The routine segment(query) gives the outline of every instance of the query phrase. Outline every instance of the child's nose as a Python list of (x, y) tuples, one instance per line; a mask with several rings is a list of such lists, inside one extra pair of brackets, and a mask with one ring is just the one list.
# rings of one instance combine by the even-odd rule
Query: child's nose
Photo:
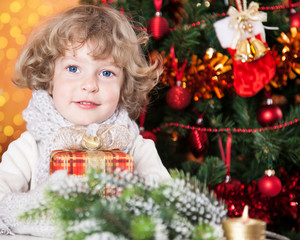
[(98, 85), (97, 78), (95, 77), (90, 77), (92, 76), (88, 77), (82, 81), (82, 85), (81, 86), (82, 90), (90, 92), (97, 92), (99, 91), (99, 87)]

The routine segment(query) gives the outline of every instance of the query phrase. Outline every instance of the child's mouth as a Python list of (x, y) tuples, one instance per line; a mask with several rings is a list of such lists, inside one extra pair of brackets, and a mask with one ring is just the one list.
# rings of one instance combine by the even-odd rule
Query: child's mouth
[(91, 109), (96, 107), (100, 105), (93, 102), (87, 101), (80, 101), (75, 103), (81, 108), (86, 109)]

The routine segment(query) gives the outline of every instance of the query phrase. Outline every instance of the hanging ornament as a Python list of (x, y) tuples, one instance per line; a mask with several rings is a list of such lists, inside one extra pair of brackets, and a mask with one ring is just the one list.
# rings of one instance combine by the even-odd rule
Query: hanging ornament
[[(203, 155), (206, 151), (209, 143), (208, 137), (206, 132), (195, 129), (194, 131), (193, 129), (189, 136), (189, 144), (191, 151), (196, 158), (198, 158)], [(197, 125), (199, 128), (202, 124), (203, 120), (203, 113), (202, 113), (197, 120)]]
[(281, 119), (282, 121), (282, 112), (280, 108), (277, 105), (271, 104), (270, 105), (271, 99), (268, 99), (268, 104), (263, 106), (258, 110), (257, 115), (257, 120), (262, 127), (271, 126), (272, 126), (276, 123), (278, 123)]
[(257, 113), (257, 120), (262, 127), (271, 126), (272, 126), (282, 120), (283, 116), (281, 109), (276, 105), (274, 105), (272, 100), (270, 92), (265, 92), (265, 93), (267, 96), (267, 104), (259, 108), (258, 112)]
[(191, 96), (189, 92), (186, 88), (184, 88), (181, 86), (174, 86), (167, 92), (166, 99), (167, 104), (172, 108), (176, 110), (181, 110), (185, 108), (189, 105), (191, 100)]
[(156, 9), (155, 17), (151, 18), (147, 25), (147, 30), (150, 35), (155, 39), (159, 39), (165, 36), (169, 31), (169, 25), (166, 19), (162, 17), (162, 13), (160, 11), (162, 4), (162, 0), (154, 0), (154, 4)]
[(290, 19), (291, 27), (299, 28), (300, 26), (300, 12), (294, 12), (290, 14)]
[(243, 97), (250, 97), (256, 94), (268, 84), (274, 76), (276, 71), (276, 66), (275, 61), (265, 40), (265, 31), (262, 22), (267, 21), (267, 14), (259, 11), (259, 3), (251, 2), (247, 8), (247, 0), (236, 0), (237, 9), (232, 6), (230, 6), (227, 13), (229, 16), (214, 23), (214, 27), (219, 41), (222, 47), (227, 49), (232, 57), (233, 65), (233, 70), (234, 80), (233, 85), (237, 94)]
[(264, 176), (260, 179), (258, 183), (259, 191), (263, 194), (269, 197), (273, 197), (279, 194), (281, 190), (282, 186), (281, 181), (275, 175), (275, 171), (270, 169), (269, 169), (265, 171), (265, 176)]
[(144, 126), (145, 119), (146, 113), (146, 106), (145, 106), (140, 116), (140, 123), (139, 130), (140, 128), (140, 133), (144, 139), (149, 139), (153, 140), (156, 145), (157, 140), (156, 136), (153, 132), (147, 131), (145, 131)]
[(251, 40), (246, 39), (242, 41), (237, 45), (237, 49), (234, 56), (235, 56), (235, 60), (243, 62), (250, 62), (258, 59), (264, 56), (269, 50), (269, 48), (265, 46), (263, 42), (258, 39), (254, 37), (253, 37), (249, 39)]
[[(227, 205), (227, 215), (231, 218), (241, 216), (245, 205), (249, 205), (251, 216), (258, 219), (261, 219), (272, 225), (278, 220), (282, 222), (282, 217), (283, 215), (285, 220), (287, 216), (295, 222), (299, 220), (299, 217), (300, 181), (299, 171), (289, 175), (282, 167), (280, 170), (280, 181), (282, 182), (282, 186), (280, 194), (273, 198), (268, 197), (260, 192), (258, 186), (258, 182), (253, 181), (243, 184), (231, 191), (225, 191), (224, 184), (220, 184), (213, 187), (218, 199), (222, 199)], [(286, 239), (285, 237), (279, 238), (278, 236), (277, 240), (282, 239)], [(275, 239), (270, 236), (266, 239)], [(300, 226), (298, 222), (297, 226)]]
[(219, 135), (218, 140), (220, 150), (222, 159), (224, 162), (227, 168), (227, 171), (225, 181), (221, 184), (220, 185), (221, 189), (223, 187), (225, 192), (227, 192), (227, 193), (236, 189), (241, 185), (241, 182), (237, 179), (231, 179), (230, 173), (231, 161), (231, 149), (232, 139), (232, 135), (230, 132), (227, 137), (226, 146), (226, 156), (225, 154), (222, 143), (221, 135)]
[(296, 28), (300, 27), (300, 12), (297, 13), (293, 7), (292, 9), (292, 0), (288, 0), (289, 7), (290, 11), (290, 21), (291, 27), (295, 27)]
[(181, 110), (185, 108), (190, 104), (191, 100), (191, 95), (188, 89), (183, 87), (182, 84), (182, 79), (183, 75), (187, 62), (187, 60), (185, 60), (180, 72), (179, 72), (177, 64), (177, 60), (175, 57), (174, 45), (173, 44), (170, 50), (171, 54), (172, 54), (173, 66), (175, 70), (177, 80), (176, 82), (176, 86), (173, 87), (169, 90), (168, 91), (166, 95), (166, 101), (168, 105), (172, 108), (176, 110)]

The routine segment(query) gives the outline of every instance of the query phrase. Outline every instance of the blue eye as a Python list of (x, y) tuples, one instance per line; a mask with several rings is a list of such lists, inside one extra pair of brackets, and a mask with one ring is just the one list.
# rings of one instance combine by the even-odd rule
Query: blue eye
[(74, 73), (78, 71), (78, 68), (75, 66), (69, 66), (68, 68), (68, 72), (69, 71)]
[(104, 71), (100, 74), (105, 77), (110, 77), (113, 73), (110, 71)]

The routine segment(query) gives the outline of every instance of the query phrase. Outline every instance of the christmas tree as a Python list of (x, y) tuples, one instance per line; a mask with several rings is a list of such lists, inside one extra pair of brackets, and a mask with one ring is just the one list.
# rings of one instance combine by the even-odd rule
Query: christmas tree
[(108, 4), (122, 11), (132, 19), (137, 31), (146, 30), (151, 34), (150, 46), (145, 51), (150, 60), (160, 53), (164, 60), (164, 72), (157, 87), (151, 94), (152, 103), (147, 106), (139, 121), (143, 136), (154, 140), (163, 162), (168, 169), (177, 168), (189, 173), (214, 190), (218, 198), (226, 201), (230, 217), (240, 216), (245, 205), (249, 205), (249, 216), (267, 221), (269, 230), (288, 236), (292, 239), (300, 239), (300, 213), (298, 205), (300, 200), (300, 182), (299, 178), (300, 160), (300, 129), (299, 125), (300, 117), (300, 51), (299, 14), (295, 11), (300, 7), (300, 2), (271, 0), (254, 2), (217, 0), (167, 0), (163, 1), (135, 0), (115, 0), (113, 1), (79, 1), (83, 4)]

